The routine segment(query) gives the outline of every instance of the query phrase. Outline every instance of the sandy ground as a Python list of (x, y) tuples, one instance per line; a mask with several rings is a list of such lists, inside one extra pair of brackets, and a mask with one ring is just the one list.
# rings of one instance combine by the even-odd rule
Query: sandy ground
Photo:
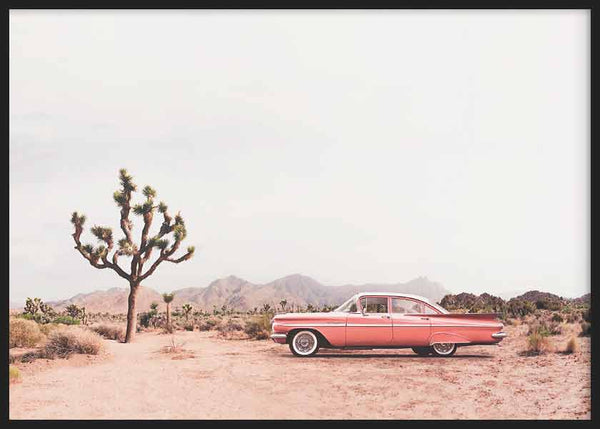
[[(75, 356), (69, 359), (16, 364), (22, 372), (22, 381), (10, 386), (10, 419), (590, 419), (590, 341), (580, 337), (581, 351), (573, 355), (553, 353), (535, 357), (518, 356), (526, 339), (517, 333), (526, 326), (508, 326), (505, 330), (511, 334), (500, 346), (477, 346), (460, 349), (453, 358), (419, 357), (409, 350), (339, 351), (322, 350), (315, 358), (294, 358), (287, 346), (265, 341), (218, 339), (214, 333), (180, 332), (175, 334), (175, 343), (183, 343), (184, 353), (161, 353), (160, 349), (171, 344), (172, 336), (152, 333), (140, 333), (132, 345), (105, 340), (106, 352), (100, 356)], [(567, 338), (552, 338), (557, 346), (562, 349)]]

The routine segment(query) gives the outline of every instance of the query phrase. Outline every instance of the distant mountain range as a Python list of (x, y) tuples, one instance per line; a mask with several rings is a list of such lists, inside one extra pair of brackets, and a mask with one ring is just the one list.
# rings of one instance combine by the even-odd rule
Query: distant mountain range
[[(365, 291), (377, 291), (407, 293), (423, 296), (437, 303), (446, 295), (451, 293), (441, 285), (424, 277), (419, 277), (405, 283), (384, 284), (374, 283), (358, 285), (326, 286), (310, 277), (299, 274), (293, 274), (265, 284), (255, 284), (234, 276), (230, 276), (213, 281), (206, 287), (192, 287), (175, 290), (174, 307), (178, 307), (186, 303), (191, 303), (195, 309), (212, 310), (214, 306), (220, 309), (224, 304), (229, 308), (244, 311), (257, 307), (261, 308), (266, 302), (273, 307), (279, 307), (279, 302), (284, 298), (287, 302), (287, 306), (326, 305), (339, 305), (355, 293)], [(78, 294), (68, 299), (46, 302), (59, 311), (71, 304), (85, 307), (88, 312), (126, 313), (129, 289), (116, 287), (110, 289)], [(161, 293), (151, 288), (141, 287), (138, 293), (136, 307), (139, 312), (146, 311), (152, 302), (159, 302), (159, 309), (165, 309)], [(517, 296), (510, 294), (519, 299), (535, 302), (540, 299), (565, 299), (547, 292), (531, 290), (523, 292)], [(581, 303), (590, 301), (590, 293), (571, 301)], [(24, 303), (9, 302), (10, 309), (22, 309)], [(500, 296), (505, 299), (509, 297)]]
[[(372, 283), (359, 285), (325, 286), (310, 277), (299, 274), (293, 274), (265, 284), (254, 284), (235, 276), (231, 276), (213, 281), (206, 287), (191, 287), (173, 291), (175, 296), (172, 306), (177, 307), (190, 302), (195, 309), (212, 310), (214, 305), (218, 308), (225, 305), (229, 308), (245, 311), (269, 303), (272, 307), (279, 306), (279, 302), (285, 298), (288, 306), (325, 305), (339, 305), (355, 293), (363, 291), (379, 291), (404, 293), (420, 295), (437, 302), (449, 292), (441, 284), (431, 281), (425, 277), (420, 277), (405, 283), (383, 284)], [(47, 302), (59, 311), (71, 304), (85, 307), (88, 312), (126, 313), (129, 288), (111, 288), (111, 289), (76, 295), (69, 299)], [(138, 312), (147, 310), (153, 301), (159, 303), (159, 309), (164, 307), (161, 294), (153, 289), (142, 286), (138, 293), (136, 305)], [(14, 307), (12, 302), (10, 308), (23, 308), (23, 303)]]

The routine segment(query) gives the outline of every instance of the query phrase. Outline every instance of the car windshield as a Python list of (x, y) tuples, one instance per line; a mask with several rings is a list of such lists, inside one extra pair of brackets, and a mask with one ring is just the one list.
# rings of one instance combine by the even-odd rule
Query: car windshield
[(332, 311), (339, 312), (355, 312), (357, 311), (356, 302), (356, 296), (353, 296), (341, 305)]
[(439, 305), (434, 302), (427, 301), (427, 305), (428, 304), (438, 310), (443, 314), (449, 314), (449, 311)]

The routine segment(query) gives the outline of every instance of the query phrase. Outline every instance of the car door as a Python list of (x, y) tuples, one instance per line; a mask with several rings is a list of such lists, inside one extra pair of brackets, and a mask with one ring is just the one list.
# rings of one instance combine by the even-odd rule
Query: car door
[[(389, 311), (389, 299), (385, 296), (362, 296), (358, 302), (358, 313), (350, 313), (347, 318), (346, 333), (346, 346), (387, 346), (391, 345), (392, 337), (392, 326), (391, 317)], [(364, 315), (360, 310), (364, 309)]]
[(393, 328), (392, 345), (397, 346), (409, 347), (418, 346), (428, 346), (431, 333), (431, 322), (424, 308), (425, 304), (420, 301), (408, 298), (400, 297), (391, 297), (391, 317)]

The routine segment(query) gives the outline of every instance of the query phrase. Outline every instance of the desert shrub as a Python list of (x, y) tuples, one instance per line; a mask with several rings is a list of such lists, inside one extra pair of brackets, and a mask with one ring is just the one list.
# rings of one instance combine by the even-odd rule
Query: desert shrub
[(58, 324), (48, 323), (49, 324), (45, 324), (39, 325), (39, 327), (40, 331), (46, 336), (47, 336), (53, 331), (59, 328), (60, 327)]
[(551, 322), (548, 327), (548, 328), (550, 335), (554, 336), (555, 335), (560, 335), (562, 332), (562, 327), (560, 323), (555, 322)]
[(537, 309), (543, 309), (555, 311), (561, 310), (560, 309), (562, 305), (561, 302), (557, 300), (545, 299), (541, 299), (536, 301), (535, 305), (536, 305)]
[(579, 343), (576, 337), (571, 337), (568, 342), (564, 351), (565, 354), (569, 354), (576, 353), (579, 351)]
[(51, 323), (53, 319), (50, 315), (42, 313), (31, 314), (27, 313), (24, 313), (19, 316), (20, 317), (24, 319), (33, 321), (39, 324), (44, 324)]
[(244, 332), (251, 338), (258, 339), (265, 339), (269, 338), (269, 334), (271, 326), (270, 323), (270, 318), (266, 315), (260, 315), (262, 316), (254, 317), (247, 321), (244, 328)]
[(215, 329), (218, 329), (219, 324), (220, 326), (220, 321), (214, 318), (210, 318), (200, 323), (199, 328), (200, 331), (207, 331)]
[(515, 298), (513, 298), (507, 302), (507, 306), (506, 310), (509, 315), (513, 317), (520, 317), (522, 318), (534, 312), (536, 307), (533, 303)]
[(100, 324), (91, 327), (90, 329), (106, 339), (121, 341), (123, 341), (125, 337), (125, 329), (119, 325), (107, 324)]
[(186, 324), (184, 327), (185, 330), (188, 331), (193, 331), (194, 329), (194, 325), (192, 324)]
[(563, 317), (558, 313), (554, 313), (552, 316), (551, 320), (554, 322), (558, 322), (559, 323), (564, 321)]
[(230, 319), (225, 323), (221, 324), (217, 327), (217, 330), (221, 333), (229, 333), (237, 331), (243, 331), (244, 329), (236, 320)]
[(526, 353), (535, 355), (544, 353), (549, 350), (549, 345), (548, 341), (547, 336), (541, 334), (537, 332), (533, 332), (528, 336), (527, 341), (528, 348)]
[(67, 357), (72, 354), (88, 354), (95, 355), (99, 353), (103, 348), (101, 336), (92, 331), (73, 326), (69, 326), (58, 329), (50, 333), (44, 348), (44, 356), (49, 358), (60, 357)]
[(580, 314), (576, 312), (572, 312), (567, 315), (567, 320), (566, 318), (567, 323), (577, 323), (580, 319)]
[(64, 315), (62, 316), (58, 316), (52, 320), (52, 323), (58, 324), (71, 325), (78, 325), (80, 324), (80, 320), (74, 317), (68, 315)]
[(152, 315), (148, 312), (143, 312), (145, 313), (141, 313), (139, 317), (139, 325), (145, 328), (148, 328), (150, 325), (150, 321), (152, 317)]
[(40, 330), (39, 326), (35, 321), (19, 318), (11, 318), (9, 324), (9, 348), (18, 347), (33, 347), (43, 340), (44, 336)]
[(529, 326), (528, 335), (534, 334), (538, 334), (542, 336), (558, 335), (562, 333), (562, 328), (560, 324), (556, 322), (552, 322), (548, 324), (546, 321), (542, 320), (542, 321), (535, 322)]
[(20, 381), (21, 377), (21, 375), (19, 369), (13, 366), (9, 366), (9, 383), (14, 383)]
[(581, 323), (581, 331), (580, 335), (583, 336), (591, 336), (591, 323), (585, 321)]

